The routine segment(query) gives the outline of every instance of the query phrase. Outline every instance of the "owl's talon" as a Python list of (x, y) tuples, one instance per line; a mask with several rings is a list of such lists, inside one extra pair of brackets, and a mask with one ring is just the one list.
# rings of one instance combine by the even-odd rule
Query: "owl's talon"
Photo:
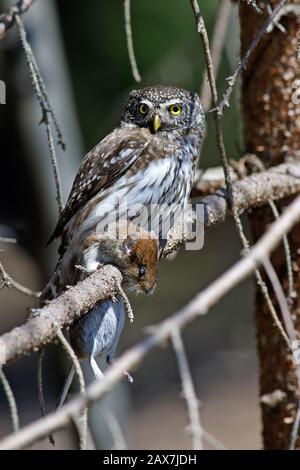
[(125, 371), (123, 373), (124, 377), (129, 383), (133, 383), (133, 379), (131, 375), (130, 376), (129, 372)]
[[(129, 372), (128, 371), (124, 371), (123, 374), (124, 378), (130, 383), (133, 383), (133, 379)], [(110, 355), (109, 354), (106, 358), (107, 364), (112, 365), (114, 364), (114, 358)]]
[(35, 318), (39, 316), (40, 314), (40, 309), (38, 308), (31, 308), (30, 307), (29, 312), (28, 318)]

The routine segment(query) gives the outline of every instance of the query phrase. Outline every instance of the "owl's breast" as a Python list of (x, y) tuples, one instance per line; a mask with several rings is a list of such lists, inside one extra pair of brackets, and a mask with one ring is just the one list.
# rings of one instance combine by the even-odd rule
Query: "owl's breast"
[(104, 223), (109, 215), (109, 220), (114, 220), (126, 218), (132, 219), (132, 214), (142, 210), (144, 214), (144, 221), (160, 210), (167, 215), (169, 205), (177, 206), (181, 211), (185, 207), (190, 191), (198, 149), (196, 139), (189, 137), (182, 137), (171, 142), (170, 138), (164, 140), (159, 147), (157, 140), (153, 140), (147, 148), (147, 153), (127, 172), (118, 179), (110, 186), (93, 197), (77, 216), (70, 228), (70, 234), (75, 232), (81, 240), (89, 232), (99, 228)]

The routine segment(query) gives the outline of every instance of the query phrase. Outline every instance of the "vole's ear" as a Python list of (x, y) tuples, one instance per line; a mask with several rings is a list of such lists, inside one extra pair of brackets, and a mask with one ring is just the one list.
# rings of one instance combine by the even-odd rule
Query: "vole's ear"
[(123, 252), (132, 259), (134, 259), (136, 256), (135, 252), (136, 240), (130, 236), (129, 236), (124, 240), (123, 244), (122, 249), (123, 247)]

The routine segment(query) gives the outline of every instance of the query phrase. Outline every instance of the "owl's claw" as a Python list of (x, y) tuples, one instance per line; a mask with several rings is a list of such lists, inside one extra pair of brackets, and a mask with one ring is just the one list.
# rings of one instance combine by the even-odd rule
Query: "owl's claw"
[(133, 379), (131, 375), (128, 373), (130, 372), (124, 371), (123, 374), (125, 378), (129, 383), (133, 383)]
[(38, 308), (30, 308), (28, 311), (28, 313), (27, 320), (38, 317), (40, 315), (40, 311), (42, 311)]
[[(133, 379), (129, 372), (128, 371), (124, 371), (123, 374), (124, 378), (130, 383), (133, 383)], [(114, 358), (110, 355), (108, 355), (106, 359), (108, 365), (113, 365), (114, 361)]]

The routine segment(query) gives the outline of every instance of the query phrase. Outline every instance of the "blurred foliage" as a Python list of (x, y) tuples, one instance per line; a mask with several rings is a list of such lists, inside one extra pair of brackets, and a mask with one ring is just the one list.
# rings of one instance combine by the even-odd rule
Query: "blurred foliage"
[[(123, 13), (123, 0), (91, 0), (85, 3), (78, 0), (73, 1), (71, 8), (68, 2), (57, 0), (72, 78), (79, 115), (87, 150), (93, 146), (117, 124), (124, 100), (132, 88), (156, 83), (176, 85), (199, 92), (205, 65), (200, 41), (196, 31), (194, 18), (188, 1), (176, 0), (151, 0), (132, 0), (131, 10), (134, 44), (138, 65), (142, 78), (142, 84), (137, 84), (133, 82), (127, 51)], [(236, 158), (240, 144), (239, 119), (235, 104), (226, 112), (223, 124), (228, 152), (231, 158)], [(209, 130), (207, 141), (203, 151), (202, 166), (213, 166), (219, 163), (216, 147), (212, 116), (208, 117)], [(219, 2), (215, 0), (211, 0), (201, 5), (209, 32), (211, 34)], [(224, 53), (218, 77), (219, 92), (223, 92), (226, 85), (225, 78), (231, 74), (230, 65)], [(232, 129), (236, 130), (232, 139)]]

